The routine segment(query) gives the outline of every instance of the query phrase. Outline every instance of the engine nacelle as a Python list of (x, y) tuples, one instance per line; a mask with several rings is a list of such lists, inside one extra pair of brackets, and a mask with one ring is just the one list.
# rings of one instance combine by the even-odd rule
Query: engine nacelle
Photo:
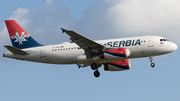
[(121, 71), (130, 69), (131, 65), (130, 67), (130, 60), (126, 59), (126, 60), (116, 62), (108, 63), (104, 64), (104, 70), (107, 71)]
[(121, 58), (125, 58), (129, 56), (130, 56), (130, 50), (125, 48), (117, 48), (113, 49), (107, 50), (104, 52), (104, 54), (105, 59), (110, 59)]

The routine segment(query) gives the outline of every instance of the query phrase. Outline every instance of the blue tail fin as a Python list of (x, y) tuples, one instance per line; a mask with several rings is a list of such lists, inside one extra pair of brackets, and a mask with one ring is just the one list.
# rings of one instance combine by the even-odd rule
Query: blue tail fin
[(14, 20), (7, 20), (5, 21), (9, 34), (10, 38), (14, 47), (21, 49), (35, 47), (42, 46), (42, 45), (35, 41), (22, 27)]

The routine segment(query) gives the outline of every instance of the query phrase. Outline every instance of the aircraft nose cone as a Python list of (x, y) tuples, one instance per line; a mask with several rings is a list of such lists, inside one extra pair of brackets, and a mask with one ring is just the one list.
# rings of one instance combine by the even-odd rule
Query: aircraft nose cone
[(175, 44), (173, 44), (173, 49), (174, 51), (177, 50), (178, 46)]
[(171, 43), (170, 46), (171, 52), (175, 51), (178, 47), (175, 43)]

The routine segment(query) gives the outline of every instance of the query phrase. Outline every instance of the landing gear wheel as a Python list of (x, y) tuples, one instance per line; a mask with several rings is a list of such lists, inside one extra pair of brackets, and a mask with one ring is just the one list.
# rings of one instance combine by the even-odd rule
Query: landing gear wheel
[(155, 67), (155, 64), (153, 63), (151, 63), (151, 67)]
[(153, 56), (150, 56), (151, 67), (153, 67), (151, 68), (155, 67), (155, 63), (153, 63)]
[(96, 63), (92, 63), (91, 65), (91, 69), (94, 70), (98, 69), (97, 68), (97, 64)]
[(95, 78), (96, 77), (99, 77), (100, 75), (100, 73), (97, 69), (94, 73)]

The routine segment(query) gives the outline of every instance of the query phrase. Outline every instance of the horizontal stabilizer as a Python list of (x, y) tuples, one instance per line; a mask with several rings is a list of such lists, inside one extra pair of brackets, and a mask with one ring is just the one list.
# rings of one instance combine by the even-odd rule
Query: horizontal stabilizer
[(7, 48), (10, 52), (12, 52), (13, 54), (20, 55), (28, 55), (29, 53), (20, 49), (16, 48), (12, 46), (7, 46), (9, 45), (3, 47)]

